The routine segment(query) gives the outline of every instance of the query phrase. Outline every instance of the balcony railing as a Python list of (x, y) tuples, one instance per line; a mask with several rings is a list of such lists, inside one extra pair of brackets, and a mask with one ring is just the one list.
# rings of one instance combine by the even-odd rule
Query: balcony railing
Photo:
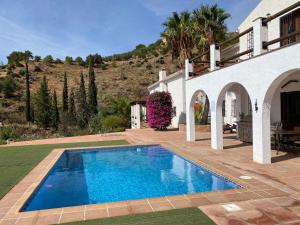
[[(186, 60), (186, 79), (188, 79), (197, 76), (203, 75), (211, 71), (233, 65), (242, 61), (264, 53), (272, 51), (300, 41), (300, 31), (295, 26), (295, 31), (293, 31), (283, 35), (282, 32), (280, 37), (271, 40), (267, 40), (268, 34), (268, 23), (278, 18), (283, 19), (281, 18), (289, 13), (293, 14), (292, 20), (295, 20), (294, 15), (297, 9), (299, 9), (296, 14), (300, 22), (300, 1), (275, 14), (266, 18), (259, 18), (253, 22), (253, 26), (250, 28), (244, 31), (225, 41), (211, 46), (209, 50), (205, 51), (199, 55), (190, 60)], [(233, 51), (235, 53), (225, 55), (226, 49), (229, 53), (228, 48), (234, 47), (234, 45), (229, 45), (233, 42), (236, 43), (236, 39), (240, 41), (246, 34), (248, 38), (250, 35), (253, 39), (251, 39), (248, 44), (247, 49), (239, 49), (239, 52)], [(277, 47), (273, 45), (279, 43), (281, 44)]]
[(210, 67), (210, 50), (206, 50), (208, 51), (205, 51), (201, 54), (195, 57), (190, 60), (190, 63), (192, 63), (194, 68), (193, 72), (189, 74), (191, 75), (188, 76), (198, 76), (206, 73)]
[[(252, 27), (242, 32), (227, 40), (216, 45), (216, 48), (220, 49), (221, 57), (220, 61), (217, 61), (216, 63), (218, 67), (226, 67), (227, 65), (231, 65), (241, 61), (240, 58), (241, 57), (248, 54), (253, 53), (253, 48), (250, 48), (245, 51), (232, 55), (222, 57), (222, 49), (229, 44), (235, 41), (240, 39), (240, 38), (250, 34), (252, 31), (253, 33), (253, 27)], [(234, 45), (229, 45), (232, 46)]]

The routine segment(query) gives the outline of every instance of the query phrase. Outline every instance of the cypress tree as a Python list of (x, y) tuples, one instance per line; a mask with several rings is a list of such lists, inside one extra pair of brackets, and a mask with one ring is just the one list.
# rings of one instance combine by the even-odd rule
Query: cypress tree
[(59, 121), (60, 123), (59, 117), (59, 113), (57, 105), (57, 99), (56, 92), (54, 89), (51, 102), (51, 127), (55, 129), (56, 130), (58, 129)]
[(30, 110), (31, 116), (31, 121), (34, 122), (35, 122), (35, 116), (34, 105), (31, 101), (31, 112)]
[(66, 72), (65, 71), (64, 78), (63, 88), (62, 99), (62, 107), (64, 112), (67, 112), (68, 110), (68, 91), (67, 76)]
[(28, 63), (26, 61), (26, 69), (25, 73), (26, 79), (26, 94), (25, 92), (26, 98), (26, 104), (25, 109), (26, 121), (28, 122), (32, 121), (31, 112), (31, 105), (30, 92), (29, 75), (28, 67)]
[(91, 114), (97, 114), (97, 105), (98, 107), (97, 98), (97, 87), (95, 83), (95, 73), (94, 71), (92, 62), (90, 60), (89, 67), (89, 80), (88, 93), (88, 97), (89, 109)]
[(50, 106), (50, 101), (49, 97), (48, 86), (47, 81), (45, 76), (44, 76), (40, 84), (40, 87), (37, 93), (36, 111), (35, 115), (35, 119), (38, 125), (44, 128), (48, 128), (50, 124), (50, 117), (51, 113)]
[(68, 114), (69, 120), (72, 125), (76, 124), (76, 114), (75, 97), (75, 91), (73, 90), (71, 90), (69, 100), (68, 110)]
[(87, 125), (89, 116), (89, 108), (87, 102), (86, 95), (85, 84), (82, 72), (81, 74), (80, 85), (78, 96), (78, 104), (77, 121), (78, 125), (80, 128), (84, 128)]

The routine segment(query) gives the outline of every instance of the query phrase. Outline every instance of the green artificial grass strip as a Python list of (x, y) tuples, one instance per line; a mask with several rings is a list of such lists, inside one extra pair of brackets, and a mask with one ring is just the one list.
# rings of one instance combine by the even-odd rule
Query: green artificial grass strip
[(115, 217), (95, 220), (68, 223), (65, 225), (214, 225), (215, 223), (209, 218), (200, 210), (197, 208), (185, 208), (183, 209), (176, 209), (174, 210), (157, 212), (141, 214)]
[(88, 147), (98, 146), (121, 145), (128, 144), (127, 140), (115, 140), (111, 141), (90, 142), (68, 143), (56, 144), (36, 145), (4, 147), (0, 147), (0, 199), (17, 183), (28, 173), (44, 158), (55, 148), (65, 148)]

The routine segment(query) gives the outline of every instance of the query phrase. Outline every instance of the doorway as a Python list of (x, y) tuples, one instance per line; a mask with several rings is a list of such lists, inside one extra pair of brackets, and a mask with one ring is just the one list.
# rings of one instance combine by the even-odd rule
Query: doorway
[(294, 92), (287, 92), (281, 93), (281, 119), (283, 127), (283, 129), (287, 130), (291, 130), (296, 126), (300, 126), (300, 91), (296, 91)]

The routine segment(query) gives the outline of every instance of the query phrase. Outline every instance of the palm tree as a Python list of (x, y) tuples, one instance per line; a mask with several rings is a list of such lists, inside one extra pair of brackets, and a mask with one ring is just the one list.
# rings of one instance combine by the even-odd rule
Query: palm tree
[(213, 44), (224, 40), (227, 32), (227, 27), (225, 23), (226, 19), (230, 18), (230, 14), (226, 13), (224, 9), (220, 8), (217, 4), (211, 5), (213, 6), (207, 5), (203, 5), (198, 9), (194, 10), (192, 16), (192, 29), (195, 45), (199, 49), (203, 51), (207, 50), (211, 44)]
[[(227, 31), (227, 27), (225, 23), (226, 19), (230, 18), (230, 14), (226, 13), (224, 9), (220, 8), (217, 4), (211, 5), (213, 6), (207, 5), (203, 5), (199, 8), (193, 11), (192, 15), (191, 22), (194, 44), (201, 53), (203, 53), (208, 50), (211, 44), (217, 43), (225, 40)], [(208, 120), (209, 108), (209, 101), (207, 95), (206, 98), (203, 113), (200, 124), (207, 124)], [(202, 61), (209, 61), (209, 54), (203, 56)]]
[(184, 65), (184, 59), (192, 57), (193, 41), (191, 30), (191, 20), (190, 15), (187, 11), (179, 13), (174, 12), (172, 16), (167, 19), (167, 20), (163, 25), (165, 28), (164, 32), (161, 35), (165, 45), (172, 52), (172, 59), (179, 58), (179, 64), (182, 69)]

